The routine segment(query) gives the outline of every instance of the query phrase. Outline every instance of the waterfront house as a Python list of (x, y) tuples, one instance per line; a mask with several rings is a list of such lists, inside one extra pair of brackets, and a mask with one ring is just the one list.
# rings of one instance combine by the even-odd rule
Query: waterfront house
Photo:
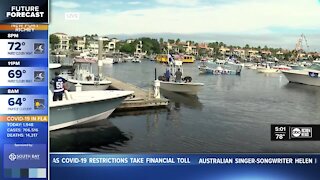
[(259, 57), (259, 51), (258, 50), (250, 49), (248, 50), (247, 51), (246, 56), (250, 58), (254, 58)]
[(106, 52), (115, 52), (116, 50), (116, 43), (120, 41), (119, 40), (115, 38), (113, 38), (111, 39), (106, 41), (105, 45), (104, 47)]
[(63, 33), (54, 33), (54, 35), (55, 35), (59, 38), (60, 42), (59, 43), (55, 45), (54, 49), (63, 50), (69, 50), (69, 40), (70, 40), (67, 34)]
[(239, 57), (244, 59), (246, 56), (246, 50), (245, 49), (241, 49), (237, 48), (232, 50), (234, 51), (232, 52), (234, 56), (235, 55)]
[(231, 55), (231, 51), (230, 48), (222, 46), (219, 48), (219, 52), (224, 56), (229, 55)]
[[(74, 38), (76, 40), (74, 44), (72, 45), (72, 49), (77, 50), (81, 50), (85, 49), (86, 39), (86, 37), (83, 37), (78, 36), (74, 37), (69, 38), (71, 39)], [(71, 47), (71, 43), (69, 41), (69, 43)]]

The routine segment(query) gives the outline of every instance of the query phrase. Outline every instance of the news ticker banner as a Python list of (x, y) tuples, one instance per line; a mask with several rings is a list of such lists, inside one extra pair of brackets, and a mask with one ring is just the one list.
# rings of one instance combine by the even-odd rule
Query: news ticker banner
[(299, 179), (319, 179), (320, 171), (320, 166), (319, 162), (320, 154), (224, 154), (101, 154), (87, 153), (83, 154), (79, 153), (52, 153), (50, 156), (50, 165), (51, 163), (50, 175), (51, 179), (88, 179), (93, 177), (96, 179), (206, 179), (264, 179), (279, 179), (284, 180), (288, 179), (292, 180)]

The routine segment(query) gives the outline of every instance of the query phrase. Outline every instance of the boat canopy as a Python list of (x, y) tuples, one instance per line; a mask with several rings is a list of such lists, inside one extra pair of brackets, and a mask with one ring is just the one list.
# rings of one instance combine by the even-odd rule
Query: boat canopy
[(74, 63), (97, 63), (96, 59), (87, 57), (88, 58), (74, 58)]

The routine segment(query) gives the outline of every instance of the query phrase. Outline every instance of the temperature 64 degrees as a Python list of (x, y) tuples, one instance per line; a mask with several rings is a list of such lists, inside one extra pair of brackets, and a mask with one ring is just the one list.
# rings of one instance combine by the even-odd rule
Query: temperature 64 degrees
[(8, 42), (10, 52), (12, 50), (20, 51), (22, 46), (25, 46), (25, 42)]
[(8, 101), (8, 105), (11, 106), (16, 106), (14, 105), (22, 106), (23, 102), (27, 101), (26, 100), (26, 98), (9, 98)]
[(26, 71), (27, 70), (9, 70), (8, 73), (8, 77), (11, 78), (21, 78), (24, 73), (25, 75)]

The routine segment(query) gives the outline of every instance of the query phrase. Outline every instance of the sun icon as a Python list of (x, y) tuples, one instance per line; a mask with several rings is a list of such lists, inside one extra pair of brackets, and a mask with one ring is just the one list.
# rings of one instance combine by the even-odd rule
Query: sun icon
[(34, 102), (34, 109), (38, 109), (41, 110), (45, 108), (44, 103), (44, 99), (35, 99)]
[(38, 107), (40, 107), (41, 103), (37, 101), (36, 103), (35, 101), (35, 106)]

